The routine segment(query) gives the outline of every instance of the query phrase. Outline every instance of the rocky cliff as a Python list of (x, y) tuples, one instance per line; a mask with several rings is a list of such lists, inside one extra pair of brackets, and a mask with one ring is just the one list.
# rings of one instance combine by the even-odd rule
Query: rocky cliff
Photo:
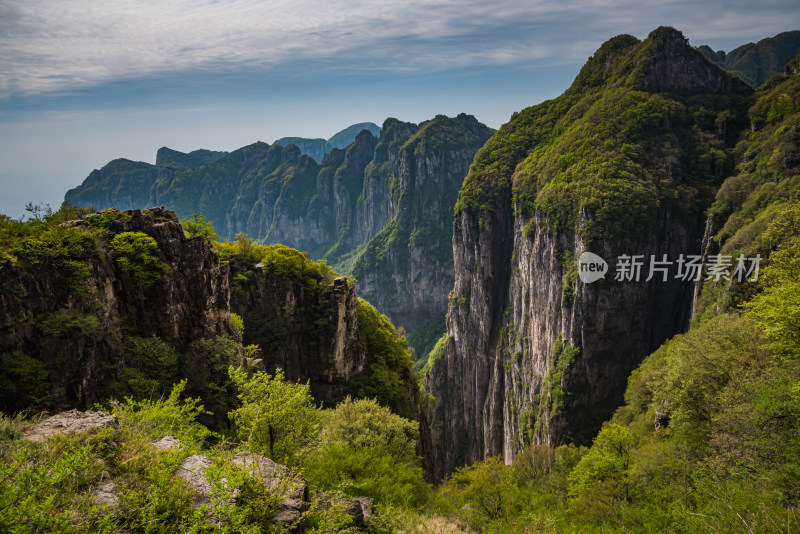
[(2, 317), (0, 324), (0, 408), (9, 414), (26, 408), (51, 410), (69, 406), (83, 408), (115, 396), (159, 397), (182, 378), (188, 379), (186, 393), (199, 397), (216, 414), (209, 424), (223, 425), (236, 397), (227, 375), (228, 366), (242, 362), (241, 334), (232, 323), (231, 309), (244, 318), (245, 344), (260, 344), (261, 354), (244, 354), (257, 369), (273, 372), (280, 366), (289, 380), (309, 381), (316, 401), (332, 407), (348, 395), (378, 397), (385, 405), (413, 417), (419, 393), (405, 342), (388, 320), (356, 295), (353, 287), (323, 262), (316, 262), (289, 247), (249, 245), (244, 254), (237, 243), (217, 243), (219, 254), (204, 236), (186, 237), (175, 213), (161, 208), (120, 212), (114, 209), (82, 216), (72, 207), (72, 213), (51, 215), (49, 221), (21, 223), (0, 219), (0, 310)]
[(271, 373), (280, 366), (290, 380), (309, 381), (314, 399), (331, 408), (348, 396), (376, 399), (397, 413), (410, 418), (417, 417), (419, 389), (412, 367), (406, 339), (398, 333), (394, 326), (368, 302), (357, 296), (351, 280), (338, 274), (324, 262), (310, 259), (304, 253), (282, 245), (250, 245), (244, 251), (239, 243), (217, 243), (223, 261), (231, 265), (231, 309), (242, 317), (244, 325), (243, 339), (245, 345), (258, 344), (262, 354), (249, 356), (260, 360), (258, 367)]
[(329, 407), (334, 406), (348, 395), (356, 395), (354, 381), (367, 371), (366, 353), (359, 328), (357, 298), (353, 287), (349, 285), (346, 277), (333, 278), (320, 271), (314, 274), (312, 284), (307, 284), (308, 279), (279, 272), (271, 266), (263, 263), (248, 271), (240, 272), (235, 268), (231, 303), (232, 309), (244, 318), (244, 344), (256, 344), (261, 347), (265, 370), (272, 373), (277, 368), (282, 368), (289, 380), (309, 381), (314, 399)]
[(43, 408), (68, 405), (81, 409), (108, 398), (113, 393), (131, 393), (131, 388), (158, 386), (158, 377), (147, 376), (162, 373), (174, 379), (197, 367), (202, 352), (197, 345), (219, 336), (238, 337), (229, 316), (228, 269), (203, 237), (186, 238), (175, 214), (161, 208), (120, 212), (113, 209), (76, 220), (36, 227), (30, 234), (19, 239), (0, 264), (0, 353), (2, 357), (2, 379), (11, 389), (4, 388), (4, 410), (11, 411), (33, 405)]
[[(431, 367), (427, 387), (436, 400), (430, 418), (436, 478), (442, 478), (456, 466), (500, 454), (509, 462), (526, 443), (587, 442), (621, 400), (629, 372), (650, 352), (689, 323), (692, 282), (676, 276), (679, 255), (699, 254), (705, 212), (716, 188), (733, 167), (732, 147), (745, 124), (750, 88), (709, 63), (672, 28), (658, 28), (644, 42), (624, 35), (605, 43), (583, 68), (571, 88), (562, 96), (516, 114), (478, 153), (462, 188), (456, 208), (453, 239), (456, 272), (447, 321), (447, 336), (443, 354)], [(607, 259), (609, 271), (605, 278), (587, 285), (578, 278), (577, 258), (587, 250)], [(614, 279), (625, 267), (623, 255), (642, 256), (641, 275)], [(671, 261), (665, 282), (659, 271), (647, 282), (650, 258)]]
[[(353, 265), (353, 274), (359, 281), (359, 292), (396, 323), (404, 326), (409, 332), (409, 339), (421, 356), (428, 352), (444, 329), (444, 318), (447, 308), (447, 296), (453, 285), (452, 232), (452, 207), (477, 149), (491, 136), (491, 130), (470, 116), (461, 114), (453, 120), (441, 115), (421, 125), (418, 131), (400, 146), (392, 166), (388, 190), (379, 191), (389, 199), (382, 204), (388, 207), (389, 221), (368, 243)], [(368, 193), (377, 196), (371, 187)]]

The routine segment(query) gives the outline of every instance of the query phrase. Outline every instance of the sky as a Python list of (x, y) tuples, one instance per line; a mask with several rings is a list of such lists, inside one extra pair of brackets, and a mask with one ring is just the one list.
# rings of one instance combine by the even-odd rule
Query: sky
[(164, 146), (187, 152), (199, 148), (230, 151), (260, 140), (270, 143), (283, 136), (329, 137), (350, 124), (369, 121), (381, 124), (388, 117), (419, 123), (441, 113), (452, 117), (463, 111), (498, 129), (514, 112), (563, 93), (592, 52), (608, 39), (623, 32), (644, 39), (656, 26), (671, 25), (684, 33), (692, 45), (726, 50), (800, 27), (800, 13), (795, 0), (621, 0), (509, 0), (501, 1), (409, 0), (403, 1), (319, 0), (0, 0), (0, 213), (21, 218), (28, 202), (60, 205), (64, 193), (111, 160), (119, 157), (154, 163), (157, 149)]

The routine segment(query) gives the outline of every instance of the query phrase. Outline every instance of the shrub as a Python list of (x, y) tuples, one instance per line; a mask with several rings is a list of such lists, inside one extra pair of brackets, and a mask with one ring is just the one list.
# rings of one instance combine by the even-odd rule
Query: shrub
[(111, 248), (117, 253), (116, 264), (122, 271), (132, 279), (136, 287), (140, 289), (146, 289), (162, 279), (165, 274), (170, 271), (169, 266), (160, 260), (158, 243), (153, 238), (142, 232), (124, 232), (114, 236), (110, 244)]
[(422, 470), (415, 449), (419, 431), (418, 423), (404, 419), (370, 399), (353, 400), (348, 398), (327, 414), (323, 421), (319, 447), (314, 451), (307, 473), (309, 481), (324, 489), (341, 491), (351, 496), (366, 495), (372, 497), (380, 504), (408, 505), (417, 506), (425, 502), (427, 490), (422, 478)]
[(319, 413), (313, 402), (309, 384), (295, 384), (285, 381), (285, 375), (281, 369), (277, 369), (274, 376), (267, 373), (256, 373), (250, 376), (240, 368), (229, 367), (229, 376), (238, 389), (238, 396), (242, 404), (228, 414), (236, 426), (238, 436), (250, 451), (264, 455), (277, 462), (289, 466), (301, 464), (301, 458), (316, 438)]

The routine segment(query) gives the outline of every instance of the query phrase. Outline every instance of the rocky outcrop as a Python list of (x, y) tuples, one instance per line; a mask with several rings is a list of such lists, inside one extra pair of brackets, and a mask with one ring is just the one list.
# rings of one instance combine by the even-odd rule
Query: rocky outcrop
[[(157, 338), (177, 352), (188, 354), (197, 342), (222, 335), (239, 336), (231, 322), (229, 312), (228, 266), (221, 264), (218, 256), (204, 237), (186, 238), (175, 214), (162, 208), (148, 210), (108, 211), (66, 223), (24, 243), (15, 262), (4, 265), (0, 272), (0, 351), (3, 365), (3, 380), (16, 380), (14, 376), (34, 376), (48, 384), (44, 391), (28, 391), (32, 396), (49, 392), (49, 408), (67, 406), (83, 408), (110, 397), (110, 387), (125, 367), (124, 346), (128, 338)], [(4, 397), (4, 409), (10, 412), (25, 408), (29, 399)], [(111, 242), (123, 233), (137, 241), (124, 242), (116, 250)]]
[[(233, 460), (234, 464), (261, 481), (269, 492), (280, 497), (272, 521), (292, 526), (300, 521), (303, 513), (308, 507), (308, 487), (304, 479), (298, 475), (291, 474), (288, 469), (263, 456), (245, 452), (235, 454)], [(206, 474), (207, 469), (213, 465), (212, 459), (200, 454), (187, 457), (175, 474), (192, 490), (194, 496), (192, 502), (195, 507), (220, 504), (213, 501), (214, 489)], [(219, 480), (228, 490), (230, 496), (224, 504), (233, 505), (241, 504), (242, 492), (237, 488), (227, 488), (227, 478)]]
[[(176, 472), (176, 476), (180, 479), (191, 489), (193, 494), (192, 499), (193, 506), (197, 507), (211, 504), (213, 497), (213, 488), (206, 476), (206, 470), (213, 465), (211, 459), (203, 455), (198, 454), (187, 457)], [(233, 497), (228, 503), (232, 504), (235, 502)]]
[(353, 381), (367, 371), (365, 351), (358, 328), (357, 296), (345, 277), (328, 280), (322, 275), (316, 276), (317, 288), (313, 290), (302, 280), (283, 273), (276, 273), (256, 266), (245, 276), (237, 276), (232, 293), (231, 308), (244, 319), (244, 344), (259, 344), (262, 350), (265, 370), (273, 374), (280, 367), (290, 381), (309, 381), (313, 398), (327, 406), (333, 406), (349, 394), (353, 394)]
[(276, 522), (290, 524), (298, 522), (301, 518), (303, 512), (308, 508), (307, 503), (309, 499), (308, 486), (304, 478), (298, 475), (290, 473), (287, 468), (265, 457), (247, 452), (239, 452), (232, 458), (235, 464), (262, 481), (264, 485), (271, 493), (280, 495), (281, 499), (276, 506), (276, 512), (273, 518)]
[(87, 432), (93, 429), (100, 429), (115, 425), (117, 421), (117, 416), (101, 411), (92, 411), (82, 412), (74, 409), (50, 417), (31, 427), (22, 432), (21, 437), (31, 441), (44, 441), (49, 438), (58, 435)]
[[(675, 29), (659, 28), (643, 43), (627, 35), (610, 40), (592, 57), (564, 96), (518, 113), (479, 152), (460, 193), (454, 225), (455, 282), (449, 309), (445, 350), (428, 375), (427, 388), (435, 398), (430, 420), (435, 478), (441, 479), (457, 466), (501, 454), (510, 462), (526, 443), (589, 443), (601, 424), (622, 401), (628, 375), (642, 359), (666, 339), (687, 327), (692, 303), (692, 282), (675, 276), (679, 257), (700, 254), (706, 210), (714, 188), (732, 167), (731, 148), (742, 126), (749, 99), (745, 85), (707, 62)], [(604, 279), (588, 284), (579, 279), (577, 260), (587, 250), (606, 259), (609, 271)], [(624, 254), (642, 256), (641, 277), (615, 280)], [(665, 282), (658, 273), (647, 282), (650, 257), (661, 260), (666, 256), (672, 263)], [(711, 120), (700, 120), (687, 97), (704, 101)], [(646, 116), (629, 117), (634, 101)], [(705, 159), (700, 154), (714, 152), (717, 158)]]
[(745, 81), (730, 75), (711, 63), (700, 60), (699, 54), (689, 46), (688, 41), (682, 34), (671, 28), (659, 28), (648, 37), (649, 50), (647, 50), (643, 74), (646, 80), (648, 90), (655, 92), (662, 91), (681, 93), (748, 94), (753, 91)]

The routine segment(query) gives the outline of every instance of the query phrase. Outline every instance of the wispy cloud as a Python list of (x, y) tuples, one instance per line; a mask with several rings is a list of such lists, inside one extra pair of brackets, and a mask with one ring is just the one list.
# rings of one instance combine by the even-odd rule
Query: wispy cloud
[(471, 66), (512, 64), (538, 61), (563, 62), (584, 60), (601, 41), (619, 32), (646, 32), (662, 22), (678, 26), (697, 40), (735, 34), (738, 40), (761, 36), (777, 26), (787, 29), (800, 23), (794, 0), (777, 0), (751, 7), (744, 1), (700, 4), (687, 0), (665, 0), (647, 5), (641, 1), (575, 0), (508, 0), (501, 2), (358, 0), (107, 0), (0, 0), (0, 96), (33, 94), (88, 86), (111, 81), (186, 71), (204, 71), (223, 74), (241, 69), (267, 70), (308, 61), (331, 68), (386, 71), (435, 70)]

